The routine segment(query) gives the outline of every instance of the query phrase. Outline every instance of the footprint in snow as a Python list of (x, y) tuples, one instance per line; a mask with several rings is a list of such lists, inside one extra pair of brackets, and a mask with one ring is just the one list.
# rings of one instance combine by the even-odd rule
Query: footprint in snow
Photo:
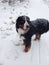
[(6, 10), (6, 7), (4, 7), (4, 10)]
[(1, 62), (0, 65), (2, 65)]
[(9, 19), (12, 19), (14, 17), (9, 17)]
[(15, 24), (14, 20), (13, 22), (12, 20), (10, 24), (11, 25)]

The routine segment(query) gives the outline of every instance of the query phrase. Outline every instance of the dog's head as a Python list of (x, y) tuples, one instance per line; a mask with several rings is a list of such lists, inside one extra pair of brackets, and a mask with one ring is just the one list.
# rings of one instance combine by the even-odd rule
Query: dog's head
[(28, 31), (30, 27), (29, 23), (30, 19), (28, 16), (19, 16), (16, 21), (16, 29), (17, 31), (20, 35), (25, 33), (28, 32)]

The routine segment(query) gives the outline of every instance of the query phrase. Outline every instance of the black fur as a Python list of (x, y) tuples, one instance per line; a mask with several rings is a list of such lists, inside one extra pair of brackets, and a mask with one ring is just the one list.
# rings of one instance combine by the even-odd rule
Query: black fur
[(33, 37), (31, 36), (37, 33), (41, 35), (42, 34), (48, 31), (49, 29), (49, 21), (45, 19), (38, 19), (33, 21), (28, 21), (31, 23), (29, 31), (25, 34), (23, 35), (27, 38), (28, 36), (28, 38)]
[(27, 16), (19, 16), (16, 21), (16, 29), (17, 33), (18, 31), (17, 28), (18, 30), (20, 23), (21, 25), (25, 23), (25, 20), (30, 21), (30, 18)]
[[(30, 18), (26, 16), (20, 16), (20, 18), (19, 16), (16, 22), (16, 31), (19, 27), (19, 24), (24, 24), (25, 22), (25, 17), (26, 17), (27, 22), (29, 23), (30, 27), (29, 31), (26, 33), (21, 35), (25, 37), (25, 42), (24, 40), (25, 46), (25, 47), (29, 46), (27, 47), (31, 46), (31, 38), (35, 33), (35, 36), (37, 32), (39, 35), (40, 35), (47, 32), (49, 29), (49, 21), (45, 19), (37, 19), (33, 21), (30, 21)], [(21, 23), (22, 22), (24, 23)], [(17, 30), (17, 32), (18, 32), (18, 31)]]

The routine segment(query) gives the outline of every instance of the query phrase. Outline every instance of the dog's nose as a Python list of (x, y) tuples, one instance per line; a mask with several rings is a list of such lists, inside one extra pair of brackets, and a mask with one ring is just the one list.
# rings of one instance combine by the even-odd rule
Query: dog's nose
[(28, 24), (26, 27), (29, 28)]

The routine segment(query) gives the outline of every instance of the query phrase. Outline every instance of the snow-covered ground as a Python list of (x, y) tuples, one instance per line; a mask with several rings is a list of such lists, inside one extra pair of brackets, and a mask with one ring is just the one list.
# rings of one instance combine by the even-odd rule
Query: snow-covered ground
[(32, 37), (32, 43), (30, 51), (27, 53), (26, 53), (23, 51), (24, 47), (24, 46), (20, 44), (18, 47), (17, 44), (19, 44), (21, 40), (20, 40), (19, 36), (16, 31), (15, 28), (15, 24), (16, 20), (19, 15), (25, 15), (29, 16), (31, 20), (33, 20), (37, 18), (44, 18), (49, 20), (49, 9), (47, 5), (41, 0), (29, 0), (29, 1), (25, 3), (26, 2), (24, 2), (20, 4), (18, 1), (17, 4), (13, 6), (13, 7), (8, 5), (8, 3), (4, 3), (4, 4), (0, 2), (0, 65), (49, 65), (49, 32), (46, 33), (41, 36), (41, 40), (39, 42), (38, 40), (36, 41), (33, 40), (34, 37)]

